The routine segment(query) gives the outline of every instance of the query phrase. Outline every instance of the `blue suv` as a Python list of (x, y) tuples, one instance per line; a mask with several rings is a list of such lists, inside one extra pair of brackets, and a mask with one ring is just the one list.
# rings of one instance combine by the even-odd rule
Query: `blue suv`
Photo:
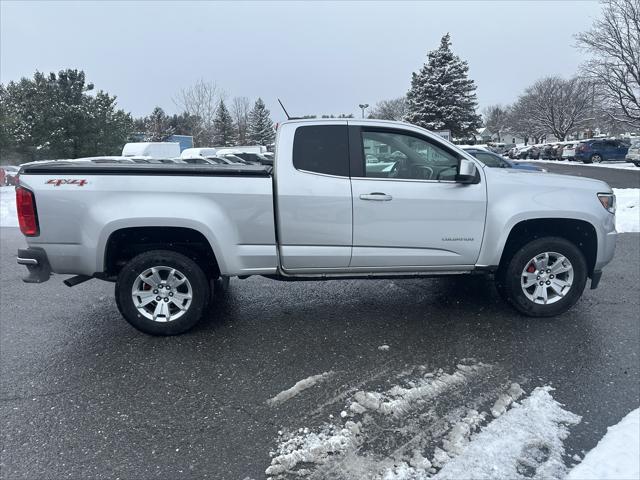
[(588, 140), (580, 143), (575, 150), (575, 159), (587, 164), (594, 163), (599, 163), (603, 161), (624, 161), (629, 147), (623, 142), (618, 140), (604, 139), (600, 140)]

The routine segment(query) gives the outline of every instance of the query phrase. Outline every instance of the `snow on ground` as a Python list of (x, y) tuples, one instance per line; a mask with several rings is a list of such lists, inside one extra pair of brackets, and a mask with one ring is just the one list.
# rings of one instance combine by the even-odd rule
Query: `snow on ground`
[(301, 392), (317, 384), (326, 380), (332, 376), (334, 372), (331, 371), (320, 374), (311, 376), (299, 381), (292, 387), (281, 392), (266, 402), (272, 406), (278, 405), (283, 403), (297, 395)]
[(560, 479), (566, 475), (567, 470), (563, 460), (564, 450), (563, 441), (569, 434), (568, 426), (579, 424), (581, 417), (565, 410), (550, 394), (551, 387), (535, 388), (535, 390), (519, 404), (515, 403), (507, 413), (490, 423), (471, 439), (468, 447), (462, 453), (445, 464), (434, 478), (443, 480), (448, 479), (455, 480), (468, 477), (471, 472), (474, 479), (516, 479), (533, 478)]
[(640, 171), (640, 168), (629, 162), (606, 162), (595, 164), (585, 164), (581, 162), (564, 160), (560, 161), (546, 160), (522, 159), (517, 162), (536, 163), (552, 164), (569, 165), (579, 167), (583, 166), (594, 167), (608, 168), (628, 170), (633, 170)]
[(0, 189), (0, 227), (15, 227), (19, 226), (18, 223), (16, 208), (15, 187), (11, 186), (2, 186)]
[(416, 367), (397, 376), (398, 383), (383, 390), (360, 390), (348, 397), (341, 415), (330, 415), (331, 421), (312, 429), (305, 427), (279, 434), (277, 449), (271, 453), (272, 462), (265, 472), (273, 480), (300, 478), (319, 479), (423, 480), (429, 478), (441, 479), (480, 478), (503, 480), (534, 478), (563, 479), (566, 474), (563, 440), (569, 435), (569, 427), (580, 422), (580, 417), (563, 409), (552, 397), (550, 387), (535, 388), (529, 396), (517, 383), (502, 384), (497, 389), (487, 388), (486, 384), (496, 373), (491, 365), (466, 361), (449, 374), (443, 370), (429, 371), (424, 367)]
[(628, 232), (640, 232), (640, 189), (618, 189), (614, 188), (613, 191), (616, 196), (616, 229), (619, 233)]
[(640, 479), (640, 408), (631, 412), (616, 425), (608, 428), (608, 432), (600, 441), (596, 447), (587, 454), (581, 463), (572, 469), (566, 480), (611, 480), (616, 479), (623, 480)]

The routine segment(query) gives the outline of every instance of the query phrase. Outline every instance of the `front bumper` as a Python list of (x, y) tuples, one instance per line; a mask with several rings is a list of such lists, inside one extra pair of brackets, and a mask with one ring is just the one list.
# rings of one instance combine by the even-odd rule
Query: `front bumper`
[(26, 266), (28, 270), (28, 275), (22, 278), (25, 283), (41, 283), (47, 281), (51, 276), (51, 268), (46, 253), (43, 249), (35, 247), (30, 247), (26, 249), (18, 249), (17, 263)]

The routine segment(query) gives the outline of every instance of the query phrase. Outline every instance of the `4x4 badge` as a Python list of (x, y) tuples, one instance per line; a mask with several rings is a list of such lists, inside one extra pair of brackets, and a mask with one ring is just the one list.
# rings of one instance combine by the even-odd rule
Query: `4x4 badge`
[(87, 184), (89, 180), (83, 179), (49, 179), (46, 183), (46, 184), (50, 184), (55, 186), (66, 185), (72, 185), (83, 186)]

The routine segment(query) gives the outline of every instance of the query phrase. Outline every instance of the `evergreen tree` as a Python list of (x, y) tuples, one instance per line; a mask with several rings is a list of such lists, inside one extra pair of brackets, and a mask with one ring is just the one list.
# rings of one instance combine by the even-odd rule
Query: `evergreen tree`
[(191, 114), (184, 112), (178, 115), (176, 114), (170, 117), (169, 122), (170, 126), (174, 129), (174, 133), (178, 135), (185, 135), (194, 136), (197, 129), (202, 120), (196, 115)]
[(220, 100), (215, 118), (214, 119), (214, 146), (231, 146), (235, 145), (236, 135), (232, 117), (223, 100)]
[(166, 115), (163, 109), (156, 106), (150, 116), (145, 119), (145, 140), (149, 142), (162, 142), (175, 133), (174, 129), (170, 123), (171, 119)]
[(17, 82), (12, 81), (0, 89), (1, 124), (4, 131), (0, 153), (4, 159), (8, 154), (17, 154), (23, 160), (36, 160), (42, 158), (75, 158), (85, 156), (119, 154), (132, 127), (131, 115), (116, 108), (116, 98), (100, 91), (95, 94), (88, 93), (95, 87), (85, 81), (85, 72), (69, 69), (47, 75), (40, 72), (35, 73), (33, 79), (23, 78)]
[(450, 34), (442, 36), (440, 47), (428, 53), (428, 61), (419, 72), (412, 74), (411, 87), (407, 95), (408, 112), (404, 120), (422, 127), (433, 130), (450, 130), (453, 137), (461, 138), (473, 134), (481, 124), (481, 117), (476, 112), (477, 101), (475, 92), (476, 87), (473, 81), (467, 77), (468, 65), (451, 51)]
[(273, 126), (273, 122), (270, 117), (270, 112), (266, 107), (261, 98), (258, 98), (255, 103), (253, 108), (249, 114), (249, 118), (248, 135), (251, 142), (258, 145), (268, 145), (273, 143), (275, 139), (275, 132)]

